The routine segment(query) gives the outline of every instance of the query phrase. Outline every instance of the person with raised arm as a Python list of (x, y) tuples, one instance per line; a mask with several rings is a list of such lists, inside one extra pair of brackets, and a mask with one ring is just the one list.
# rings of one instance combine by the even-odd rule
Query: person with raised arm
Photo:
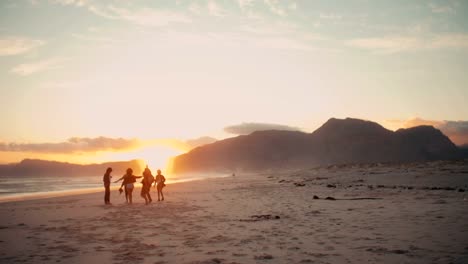
[(132, 195), (134, 187), (134, 184), (138, 178), (142, 178), (142, 176), (137, 176), (133, 175), (133, 170), (130, 168), (128, 168), (125, 175), (124, 175), (118, 180), (114, 182), (117, 182), (123, 180), (120, 188), (119, 191), (122, 192), (122, 188), (124, 187), (125, 191), (126, 201), (127, 203), (132, 204)]
[(141, 192), (141, 196), (145, 199), (145, 204), (147, 205), (152, 202), (152, 199), (150, 193), (150, 189), (152, 184), (154, 180), (154, 178), (148, 166), (147, 165), (143, 173), (143, 178), (141, 182), (142, 184)]

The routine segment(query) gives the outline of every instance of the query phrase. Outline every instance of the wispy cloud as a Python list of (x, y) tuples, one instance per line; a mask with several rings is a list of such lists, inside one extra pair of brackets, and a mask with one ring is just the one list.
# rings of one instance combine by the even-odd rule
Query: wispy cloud
[(25, 76), (41, 72), (46, 71), (53, 69), (60, 68), (65, 60), (64, 58), (50, 58), (52, 59), (47, 59), (39, 61), (28, 63), (21, 64), (13, 68), (10, 72), (16, 74), (20, 75)]
[(431, 3), (428, 4), (428, 6), (433, 13), (454, 13), (455, 11), (454, 5), (450, 2), (448, 1), (443, 4)]
[(418, 39), (413, 37), (393, 36), (386, 36), (384, 37), (363, 38), (353, 39), (345, 42), (345, 44), (349, 46), (358, 48), (372, 51), (378, 53), (392, 53), (416, 49), (425, 43)]
[(342, 19), (342, 15), (334, 13), (320, 13), (319, 16), (320, 19), (336, 20), (340, 20)]
[(187, 151), (199, 146), (215, 142), (216, 138), (206, 137), (201, 137), (196, 139), (182, 140), (170, 138), (153, 139), (123, 138), (113, 138), (100, 136), (94, 138), (84, 137), (74, 137), (62, 142), (25, 143), (5, 142), (0, 142), (0, 152), (24, 152), (33, 153), (56, 154), (76, 154), (85, 153), (108, 152), (123, 152), (130, 151), (157, 146), (163, 146), (179, 150), (180, 151)]
[(468, 48), (468, 34), (458, 33), (451, 34), (439, 34), (427, 36), (390, 36), (366, 38), (351, 39), (345, 42), (346, 45), (357, 48), (371, 51), (377, 53), (389, 54), (393, 53), (423, 50), (429, 50), (451, 48), (457, 49)]
[(94, 34), (86, 34), (76, 33), (72, 33), (71, 36), (76, 39), (87, 41), (95, 42), (108, 43), (121, 43), (125, 41), (123, 40), (122, 40), (114, 38), (105, 37)]
[(25, 37), (0, 37), (0, 56), (9, 56), (21, 54), (26, 53), (36, 48), (45, 44), (45, 42), (41, 40), (27, 38)]
[(245, 10), (252, 7), (255, 0), (237, 0), (239, 6), (241, 10)]
[(192, 13), (198, 15), (200, 15), (202, 13), (203, 7), (199, 4), (195, 2), (193, 2), (188, 6), (188, 10)]
[(52, 143), (0, 143), (0, 151), (13, 152), (26, 152), (49, 153), (64, 153), (64, 154), (105, 151), (118, 151), (134, 149), (142, 146), (142, 142), (137, 139), (111, 138), (106, 137), (88, 138), (73, 137), (64, 142)]
[(190, 23), (191, 19), (182, 13), (165, 10), (161, 10), (146, 8), (141, 8), (134, 10), (124, 8), (120, 8), (112, 6), (108, 9), (112, 12), (111, 16), (139, 25), (146, 26), (164, 26), (168, 25), (172, 23)]
[(217, 141), (217, 139), (211, 137), (205, 136), (203, 137), (199, 137), (201, 138), (187, 140), (185, 143), (189, 145), (191, 148), (195, 148), (200, 146), (213, 143)]
[(285, 11), (280, 5), (279, 1), (277, 0), (264, 0), (264, 2), (270, 10), (273, 13), (279, 16), (286, 16), (286, 12)]
[(218, 17), (222, 17), (225, 16), (226, 12), (225, 11), (219, 4), (212, 0), (208, 2), (207, 7), (208, 11), (210, 15)]
[(193, 21), (187, 15), (182, 12), (144, 7), (133, 7), (130, 5), (118, 6), (119, 2), (117, 1), (112, 4), (104, 5), (96, 1), (82, 0), (54, 0), (55, 3), (63, 5), (68, 5), (86, 8), (92, 13), (102, 18), (127, 21), (134, 24), (144, 26), (152, 26), (157, 27), (166, 26), (172, 23), (189, 23)]
[(288, 9), (293, 10), (297, 10), (298, 6), (296, 2), (293, 2), (288, 5)]
[(278, 124), (262, 123), (241, 123), (243, 124), (239, 124), (230, 126), (224, 128), (224, 131), (231, 134), (240, 135), (244, 135), (249, 134), (256, 131), (275, 130), (297, 131), (301, 130), (298, 128), (285, 125)]
[(80, 6), (84, 6), (90, 3), (92, 1), (86, 0), (52, 0), (52, 2), (64, 5), (71, 5)]

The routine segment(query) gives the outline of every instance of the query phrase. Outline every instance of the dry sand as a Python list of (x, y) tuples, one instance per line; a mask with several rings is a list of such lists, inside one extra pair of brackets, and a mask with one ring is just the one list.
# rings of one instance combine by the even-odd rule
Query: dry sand
[[(134, 206), (124, 204), (124, 197), (113, 191), (111, 197), (114, 206), (102, 206), (103, 193), (71, 196), (0, 204), (0, 263), (384, 263), (468, 263), (468, 162), (434, 162), (407, 165), (339, 166), (284, 172), (241, 174), (231, 177), (167, 185), (165, 190), (166, 201), (145, 206), (142, 198), (136, 195)], [(324, 200), (328, 196), (339, 200)], [(314, 194), (322, 198), (314, 200)], [(355, 198), (373, 198), (359, 200)]]

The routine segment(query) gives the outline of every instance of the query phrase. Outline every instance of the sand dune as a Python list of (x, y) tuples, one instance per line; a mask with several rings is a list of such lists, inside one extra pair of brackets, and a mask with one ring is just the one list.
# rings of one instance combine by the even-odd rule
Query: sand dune
[[(249, 174), (240, 174), (233, 177), (167, 185), (165, 201), (145, 206), (143, 200), (138, 197), (132, 206), (124, 204), (124, 198), (114, 191), (111, 197), (114, 206), (102, 206), (102, 194), (89, 194), (0, 204), (0, 263), (305, 263), (468, 263), (468, 203), (467, 198), (468, 162), (411, 164), (411, 165), (335, 166), (296, 171)], [(353, 200), (360, 198), (377, 198), (373, 199)], [(336, 200), (325, 200), (329, 196)]]

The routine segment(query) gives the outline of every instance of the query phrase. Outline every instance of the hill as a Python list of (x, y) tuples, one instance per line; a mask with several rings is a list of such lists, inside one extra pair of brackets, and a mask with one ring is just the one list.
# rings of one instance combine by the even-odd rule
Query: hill
[(25, 159), (19, 163), (0, 165), (0, 176), (62, 176), (66, 177), (71, 176), (85, 176), (102, 175), (108, 167), (112, 167), (114, 175), (124, 175), (126, 168), (132, 168), (137, 175), (141, 173), (141, 162), (137, 160), (117, 162), (112, 162), (97, 164), (92, 164), (84, 165), (60, 162), (30, 159)]
[(459, 148), (450, 141), (443, 133), (431, 126), (422, 126), (395, 131), (391, 131), (374, 122), (350, 118), (344, 119), (338, 119), (332, 118), (311, 134), (297, 131), (280, 131), (274, 130), (253, 132), (252, 134), (230, 138), (200, 147), (174, 158), (173, 168), (174, 172), (179, 173), (199, 171), (251, 171), (269, 169), (294, 168), (333, 164), (356, 163), (391, 162), (410, 162), (460, 158), (462, 154)]

